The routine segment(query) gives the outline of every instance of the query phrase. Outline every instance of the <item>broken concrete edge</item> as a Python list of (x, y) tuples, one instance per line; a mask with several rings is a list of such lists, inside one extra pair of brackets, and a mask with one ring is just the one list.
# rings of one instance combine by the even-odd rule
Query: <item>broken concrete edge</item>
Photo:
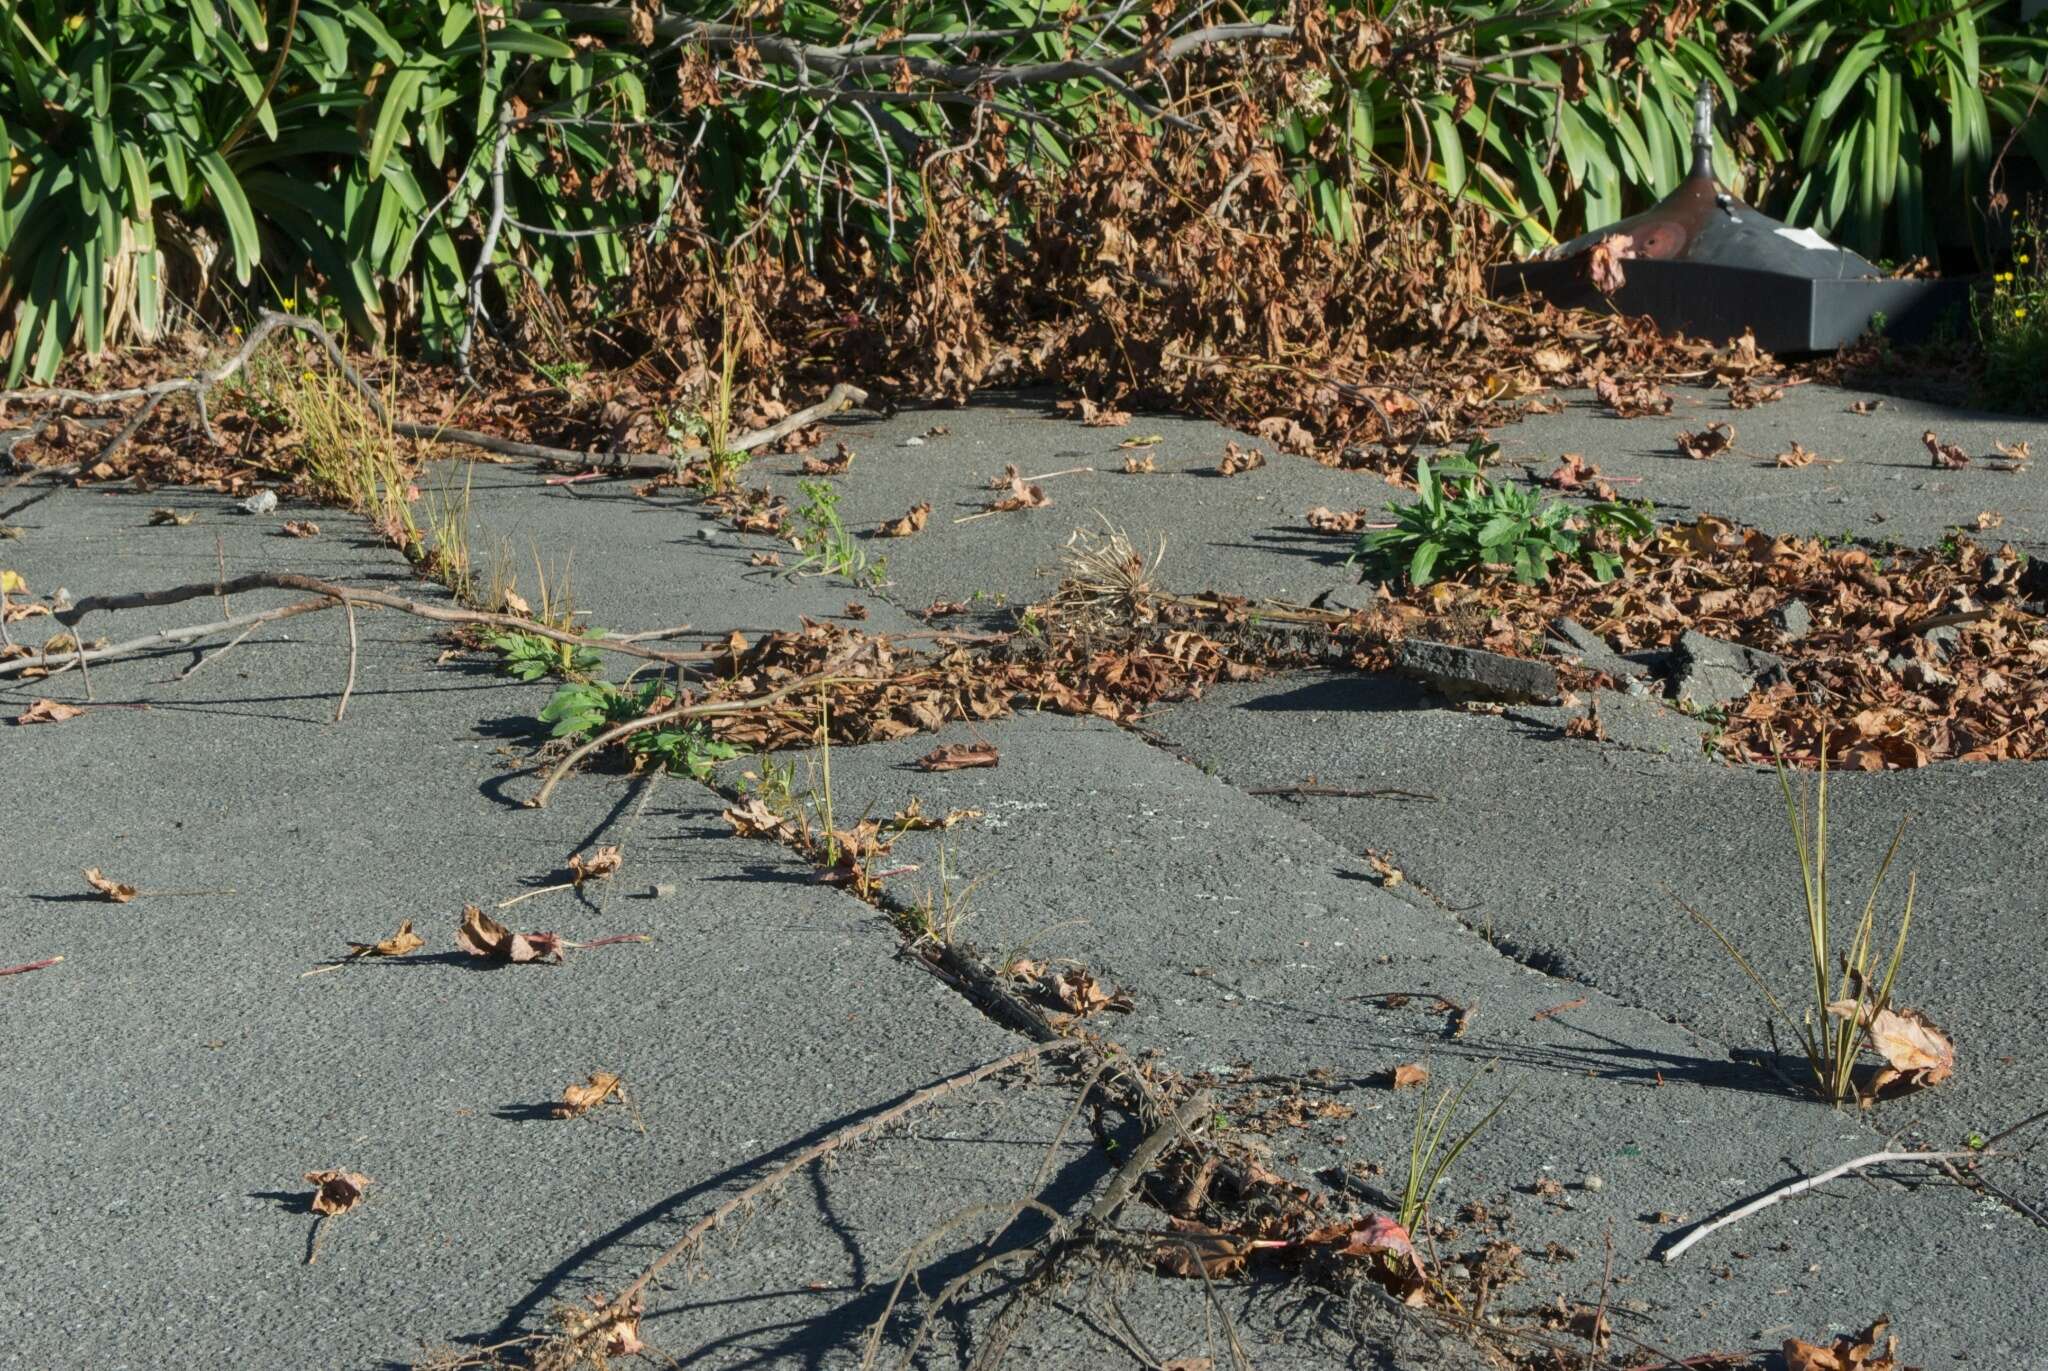
[(1420, 681), (1454, 698), (1479, 699), (1513, 703), (1556, 704), (1563, 694), (1556, 668), (1547, 662), (1412, 637), (1403, 642), (1396, 668), (1399, 674)]

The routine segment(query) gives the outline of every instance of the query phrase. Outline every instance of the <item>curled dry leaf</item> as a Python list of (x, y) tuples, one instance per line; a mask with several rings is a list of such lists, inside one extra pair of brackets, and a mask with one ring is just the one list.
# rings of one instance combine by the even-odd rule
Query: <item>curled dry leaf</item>
[(1233, 441), (1226, 444), (1226, 451), (1217, 468), (1222, 476), (1234, 476), (1266, 465), (1266, 455), (1258, 448), (1244, 449)]
[(983, 811), (971, 808), (950, 809), (944, 816), (928, 815), (923, 811), (920, 800), (913, 798), (884, 824), (885, 828), (895, 828), (902, 831), (915, 831), (948, 830), (959, 824), (981, 816)]
[(1818, 455), (1795, 440), (1789, 449), (1777, 455), (1775, 459), (1775, 466), (1779, 468), (1796, 468), (1808, 466), (1814, 463)]
[(140, 894), (136, 887), (106, 877), (99, 868), (85, 868), (82, 873), (88, 885), (106, 900), (113, 903), (127, 903)]
[(1128, 423), (1132, 415), (1111, 405), (1099, 405), (1083, 396), (1078, 402), (1077, 409), (1082, 425), (1093, 427), (1119, 427)]
[(1408, 1063), (1395, 1066), (1390, 1073), (1392, 1088), (1396, 1090), (1425, 1085), (1430, 1078), (1428, 1069), (1416, 1063)]
[(1543, 480), (1546, 485), (1565, 493), (1588, 493), (1601, 500), (1612, 500), (1617, 498), (1613, 485), (1601, 478), (1600, 468), (1589, 462), (1581, 453), (1569, 452), (1561, 455), (1557, 467)]
[(417, 951), (424, 946), (424, 940), (414, 932), (412, 922), (404, 919), (394, 934), (374, 943), (350, 943), (349, 959), (378, 958), (404, 956)]
[(1775, 402), (1783, 398), (1784, 390), (1781, 385), (1761, 384), (1745, 379), (1734, 382), (1729, 389), (1729, 402), (1732, 408), (1749, 409), (1763, 404)]
[(756, 552), (749, 557), (749, 566), (766, 567), (778, 567), (783, 564), (780, 554), (775, 552)]
[(1160, 1274), (1189, 1279), (1230, 1277), (1242, 1270), (1253, 1248), (1251, 1239), (1229, 1233), (1197, 1220), (1169, 1217), (1170, 1235), (1162, 1236), (1154, 1251), (1154, 1263)]
[(1402, 884), (1405, 878), (1403, 872), (1391, 862), (1375, 853), (1368, 851), (1366, 856), (1382, 887), (1393, 888)]
[(2025, 469), (2031, 459), (2030, 442), (2026, 440), (2019, 440), (2013, 443), (1995, 441), (1993, 445), (1998, 458), (1992, 460), (1992, 469), (2007, 474)]
[(1884, 403), (1882, 399), (1876, 398), (1869, 398), (1852, 402), (1848, 407), (1848, 412), (1860, 415), (1868, 415), (1877, 411)]
[(935, 601), (922, 612), (922, 617), (926, 619), (955, 616), (969, 612), (969, 604), (964, 601)]
[(348, 1213), (361, 1203), (370, 1180), (366, 1175), (336, 1169), (313, 1171), (304, 1174), (304, 1180), (316, 1188), (311, 1201), (311, 1208), (316, 1214), (331, 1217)]
[(1158, 470), (1156, 454), (1147, 451), (1143, 456), (1133, 455), (1125, 458), (1122, 469), (1127, 474), (1155, 474)]
[(1635, 256), (1633, 237), (1627, 234), (1614, 233), (1594, 243), (1587, 252), (1589, 276), (1595, 287), (1603, 294), (1612, 294), (1627, 283), (1621, 262)]
[(181, 513), (171, 508), (157, 508), (152, 510), (147, 519), (148, 526), (182, 526), (189, 525), (194, 517), (192, 513)]
[(614, 1096), (624, 1100), (623, 1079), (615, 1073), (598, 1071), (590, 1074), (585, 1082), (571, 1084), (564, 1088), (562, 1101), (552, 1107), (552, 1116), (559, 1119), (575, 1118), (584, 1115)]
[(1625, 389), (1604, 372), (1593, 378), (1593, 387), (1597, 400), (1619, 417), (1630, 418), (1670, 414), (1674, 404), (1673, 398), (1654, 382), (1635, 382)]
[(1074, 1016), (1084, 1017), (1103, 1011), (1130, 1013), (1135, 1009), (1130, 993), (1120, 988), (1113, 993), (1104, 990), (1096, 979), (1084, 968), (1073, 967), (1040, 978), (1040, 989)]
[(1282, 451), (1296, 455), (1308, 456), (1314, 454), (1315, 444), (1314, 435), (1294, 418), (1284, 415), (1273, 415), (1259, 420), (1254, 426), (1254, 433), (1272, 443)]
[(843, 613), (845, 618), (855, 621), (866, 621), (869, 617), (869, 610), (864, 603), (856, 601), (848, 601), (845, 606)]
[(912, 508), (902, 517), (883, 523), (877, 531), (877, 537), (900, 538), (916, 534), (925, 528), (931, 512), (930, 503), (922, 502)]
[(1354, 535), (1361, 530), (1370, 512), (1367, 508), (1348, 512), (1339, 512), (1320, 505), (1306, 512), (1305, 519), (1310, 528), (1318, 532), (1329, 534)]
[(1889, 1316), (1882, 1316), (1859, 1335), (1841, 1335), (1826, 1347), (1808, 1343), (1796, 1338), (1787, 1338), (1781, 1347), (1787, 1371), (1908, 1371), (1897, 1358), (1897, 1338), (1888, 1336)]
[(1715, 457), (1732, 446), (1736, 434), (1733, 426), (1725, 422), (1716, 421), (1697, 432), (1681, 432), (1676, 440), (1678, 449), (1683, 455), (1696, 460), (1707, 460)]
[(505, 963), (559, 963), (563, 957), (562, 938), (556, 933), (514, 933), (474, 905), (465, 907), (457, 935), (457, 945), (472, 955), (489, 961)]
[(1923, 435), (1923, 443), (1929, 452), (1931, 460), (1930, 465), (1939, 469), (1955, 470), (1970, 466), (1971, 458), (1956, 444), (1941, 442), (1933, 430), (1927, 430)]
[(86, 711), (82, 708), (48, 698), (38, 698), (14, 720), (19, 725), (60, 723), (82, 716)]
[(315, 522), (307, 520), (288, 520), (281, 526), (281, 532), (287, 536), (303, 539), (318, 537), (320, 533), (320, 526)]
[(802, 464), (802, 473), (808, 476), (833, 476), (844, 475), (850, 468), (852, 462), (857, 455), (844, 441), (837, 442), (835, 455), (831, 458), (807, 457)]
[(991, 482), (991, 488), (1006, 491), (1004, 495), (986, 506), (984, 512), (992, 513), (1009, 512), (1026, 509), (1049, 507), (1052, 503), (1041, 486), (1026, 481), (1013, 464), (1007, 468), (1005, 474)]
[(567, 862), (573, 884), (579, 887), (587, 880), (609, 878), (621, 868), (623, 861), (622, 849), (617, 845), (602, 845), (592, 850), (588, 858), (578, 854), (572, 854)]
[(1990, 530), (2001, 526), (2005, 520), (2002, 512), (1986, 510), (1981, 512), (1976, 516), (1975, 525), (1979, 530)]
[(942, 771), (997, 766), (1000, 759), (997, 747), (989, 743), (942, 745), (916, 760), (915, 766), (922, 771)]
[(1888, 1065), (1874, 1078), (1865, 1096), (1866, 1105), (1887, 1088), (1902, 1083), (1904, 1089), (1920, 1089), (1938, 1084), (1953, 1075), (1956, 1054), (1952, 1040), (1923, 1013), (1913, 1008), (1873, 1010), (1869, 1003), (1843, 999), (1827, 1006), (1830, 1014), (1843, 1019), (1858, 1019), (1866, 1031), (1867, 1043), (1885, 1059)]
[(788, 831), (789, 819), (771, 811), (759, 797), (750, 797), (742, 807), (724, 809), (723, 816), (733, 826), (736, 836), (778, 839)]

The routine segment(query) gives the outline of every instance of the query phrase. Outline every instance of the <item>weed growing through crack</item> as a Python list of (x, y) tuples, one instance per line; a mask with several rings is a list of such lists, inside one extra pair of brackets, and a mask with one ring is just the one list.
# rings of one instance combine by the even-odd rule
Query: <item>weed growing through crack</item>
[[(315, 497), (352, 509), (368, 518), (381, 536), (409, 553), (420, 540), (408, 497), (412, 474), (388, 425), (380, 420), (343, 376), (324, 368), (293, 371), (288, 363), (273, 361), (249, 368), (243, 395), (253, 414), (275, 417), (298, 438), (291, 473)], [(390, 413), (394, 396), (386, 383), (386, 412)]]
[(1562, 501), (1542, 498), (1512, 483), (1486, 480), (1481, 470), (1498, 451), (1497, 445), (1475, 440), (1462, 455), (1431, 465), (1426, 457), (1417, 460), (1417, 499), (1413, 504), (1387, 506), (1393, 527), (1362, 531), (1353, 555), (1369, 578), (1424, 586), (1438, 575), (1483, 568), (1505, 571), (1522, 584), (1547, 582), (1556, 564), (1583, 564), (1603, 583), (1624, 569), (1617, 543), (1650, 535), (1656, 527), (1648, 506), (1608, 500), (1578, 510)]
[(1412, 1238), (1420, 1232), (1434, 1194), (1461, 1153), (1495, 1118), (1508, 1101), (1504, 1096), (1493, 1108), (1447, 1146), (1446, 1137), (1466, 1094), (1477, 1077), (1477, 1073), (1455, 1089), (1447, 1088), (1431, 1102), (1426, 1098), (1418, 1103), (1398, 1221)]
[(875, 584), (881, 580), (886, 562), (871, 563), (866, 553), (845, 527), (837, 508), (838, 493), (828, 481), (812, 479), (798, 482), (803, 502), (795, 511), (798, 546), (806, 555), (798, 570), (803, 572), (816, 567), (816, 574), (837, 575), (856, 585)]
[(912, 938), (912, 948), (930, 944), (943, 948), (953, 946), (962, 924), (972, 915), (971, 903), (973, 895), (985, 878), (979, 878), (956, 890), (950, 865), (951, 855), (947, 845), (942, 841), (938, 844), (937, 881), (902, 917), (905, 933)]
[(1845, 953), (1835, 951), (1828, 864), (1828, 780), (1824, 739), (1818, 777), (1810, 793), (1796, 795), (1784, 760), (1778, 760), (1777, 771), (1801, 878), (1812, 1001), (1797, 1020), (1732, 940), (1695, 907), (1680, 901), (1685, 911), (1717, 939), (1777, 1015), (1795, 1032), (1808, 1062), (1816, 1092), (1837, 1106), (1854, 1091), (1857, 1060), (1870, 1041), (1868, 1026), (1889, 1010), (1896, 977), (1907, 945), (1917, 881), (1911, 873), (1892, 953), (1877, 976), (1876, 908), (1882, 886), (1898, 850), (1907, 821), (1902, 818), (1876, 873)]
[(466, 465), (464, 482), (458, 494), (444, 486), (429, 487), (418, 503), (423, 517), (420, 535), (408, 552), (418, 569), (447, 588), (459, 603), (480, 608), (470, 536), (470, 518), (474, 462)]
[[(558, 688), (539, 714), (540, 721), (552, 725), (552, 737), (580, 742), (604, 730), (667, 709), (674, 701), (674, 690), (663, 678), (655, 677), (639, 683), (614, 683), (600, 678), (571, 682)], [(618, 744), (632, 757), (635, 770), (649, 765), (687, 774), (700, 781), (709, 780), (716, 765), (741, 755), (738, 747), (713, 739), (705, 724), (679, 720), (662, 727), (644, 729), (626, 736)]]

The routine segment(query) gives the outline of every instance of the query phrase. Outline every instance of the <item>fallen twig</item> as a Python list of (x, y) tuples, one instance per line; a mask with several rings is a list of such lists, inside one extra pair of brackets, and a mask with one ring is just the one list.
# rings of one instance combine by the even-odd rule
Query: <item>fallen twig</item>
[(1985, 1150), (1942, 1151), (1909, 1150), (1872, 1153), (1840, 1164), (1816, 1175), (1789, 1183), (1743, 1204), (1723, 1215), (1699, 1224), (1661, 1254), (1661, 1260), (1669, 1264), (1705, 1236), (1781, 1201), (1816, 1188), (1853, 1171), (1881, 1164), (1907, 1162), (1930, 1164), (1995, 1155)]
[(1430, 802), (1441, 802), (1441, 797), (1433, 794), (1396, 788), (1354, 789), (1304, 785), (1250, 788), (1244, 793), (1254, 796), (1338, 798), (1402, 798)]
[(20, 964), (0, 969), (0, 976), (9, 976), (27, 973), (59, 964), (65, 960), (62, 954), (37, 961)]

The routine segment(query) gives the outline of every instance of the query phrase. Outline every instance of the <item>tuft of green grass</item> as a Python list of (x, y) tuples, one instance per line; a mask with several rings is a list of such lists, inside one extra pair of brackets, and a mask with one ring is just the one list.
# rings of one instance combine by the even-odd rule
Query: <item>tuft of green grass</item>
[(1510, 1097), (1503, 1096), (1486, 1114), (1447, 1145), (1446, 1138), (1465, 1097), (1479, 1072), (1457, 1087), (1444, 1089), (1432, 1102), (1426, 1095), (1418, 1103), (1399, 1215), (1399, 1222), (1413, 1239), (1420, 1233), (1433, 1197), (1451, 1167), (1470, 1143), (1495, 1119)]
[(1828, 852), (1828, 775), (1824, 753), (1816, 783), (1809, 792), (1795, 794), (1789, 772), (1781, 757), (1777, 771), (1801, 878), (1811, 1000), (1797, 1020), (1736, 944), (1700, 911), (1680, 900), (1685, 911), (1719, 941), (1775, 1014), (1793, 1030), (1807, 1059), (1816, 1093), (1837, 1106), (1855, 1091), (1855, 1069), (1867, 1041), (1866, 1025), (1889, 1006), (1911, 926), (1917, 879), (1909, 873), (1905, 900), (1889, 958), (1879, 967), (1875, 921), (1879, 896), (1903, 837), (1906, 821), (1903, 817), (1875, 874), (1845, 950), (1836, 950)]

